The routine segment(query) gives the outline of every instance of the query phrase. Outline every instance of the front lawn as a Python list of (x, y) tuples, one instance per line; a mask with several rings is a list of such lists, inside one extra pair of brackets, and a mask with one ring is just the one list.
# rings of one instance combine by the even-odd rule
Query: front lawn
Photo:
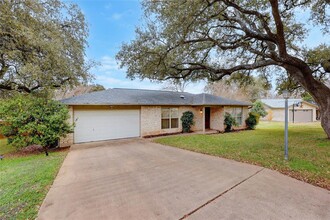
[(245, 131), (211, 135), (199, 135), (171, 136), (155, 139), (155, 142), (180, 148), (221, 157), (258, 165), (279, 171), (295, 178), (326, 188), (330, 190), (330, 140), (326, 140), (326, 136), (319, 123), (293, 124), (289, 124), (289, 162), (284, 161), (284, 124), (273, 122), (261, 122), (257, 129), (252, 131)]
[(38, 210), (50, 187), (53, 182), (64, 159), (67, 154), (68, 150), (64, 150), (57, 152), (51, 152), (47, 158), (44, 153), (30, 155), (20, 156), (11, 155), (0, 161), (0, 219), (35, 219), (37, 215)]

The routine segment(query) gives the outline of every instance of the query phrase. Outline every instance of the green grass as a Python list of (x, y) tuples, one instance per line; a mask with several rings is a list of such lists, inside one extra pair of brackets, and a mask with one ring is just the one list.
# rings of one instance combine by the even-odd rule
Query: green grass
[(17, 157), (12, 157), (6, 158), (0, 162), (0, 219), (35, 219), (37, 215), (38, 209), (46, 195), (68, 151), (62, 151), (60, 152), (53, 152), (47, 157), (43, 153), (41, 154)]
[(6, 154), (9, 153), (16, 151), (16, 148), (15, 148), (11, 146), (7, 145), (7, 139), (0, 139), (0, 155)]
[(210, 135), (201, 135), (171, 136), (155, 139), (155, 142), (189, 150), (249, 163), (260, 165), (272, 169), (276, 170), (296, 178), (325, 188), (330, 189), (330, 140), (326, 139), (326, 136), (319, 123), (293, 124), (289, 124), (289, 161), (284, 161), (284, 123), (262, 122), (258, 126), (256, 130)]

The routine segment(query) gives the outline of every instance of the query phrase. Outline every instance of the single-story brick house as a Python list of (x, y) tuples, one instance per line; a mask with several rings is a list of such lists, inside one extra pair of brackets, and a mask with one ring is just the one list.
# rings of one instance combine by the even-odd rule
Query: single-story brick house
[[(289, 122), (294, 122), (292, 123), (299, 122), (312, 122), (317, 121), (317, 116), (318, 106), (315, 104), (308, 102), (304, 101), (301, 99), (288, 99)], [(265, 109), (268, 113), (269, 114), (265, 117), (260, 120), (277, 121), (284, 121), (285, 119), (285, 99), (262, 99), (260, 100), (264, 105)]]
[(180, 119), (184, 111), (192, 111), (194, 115), (194, 125), (191, 131), (204, 131), (210, 129), (220, 131), (224, 131), (224, 113), (229, 112), (235, 117), (239, 124), (239, 128), (245, 127), (245, 120), (248, 115), (248, 107), (250, 103), (227, 99), (209, 94), (194, 94), (183, 92), (162, 91), (133, 89), (110, 89), (102, 91), (94, 92), (62, 100), (62, 103), (68, 105), (71, 117), (70, 122), (75, 124), (74, 133), (69, 135), (65, 139), (61, 140), (61, 146), (66, 146), (75, 143), (134, 137), (143, 137), (147, 136), (181, 132), (182, 128)]

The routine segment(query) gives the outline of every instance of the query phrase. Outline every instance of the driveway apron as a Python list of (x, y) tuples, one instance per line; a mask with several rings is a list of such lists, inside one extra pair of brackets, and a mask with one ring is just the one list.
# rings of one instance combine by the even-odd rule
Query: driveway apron
[(329, 191), (313, 186), (261, 167), (256, 166), (161, 145), (140, 139), (124, 140), (75, 145), (68, 154), (56, 178), (39, 211), (38, 219), (185, 219), (330, 219), (330, 196)]

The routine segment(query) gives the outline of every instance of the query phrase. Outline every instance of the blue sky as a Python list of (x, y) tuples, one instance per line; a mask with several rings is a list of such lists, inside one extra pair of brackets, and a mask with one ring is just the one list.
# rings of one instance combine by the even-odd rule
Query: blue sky
[[(135, 35), (134, 31), (136, 26), (141, 25), (143, 12), (139, 0), (71, 0), (81, 8), (85, 16), (89, 26), (89, 31), (90, 35), (88, 39), (89, 47), (87, 50), (87, 57), (99, 62), (101, 65), (91, 71), (95, 76), (94, 82), (103, 85), (107, 88), (132, 88), (155, 89), (161, 89), (164, 85), (156, 83), (152, 83), (147, 80), (143, 81), (137, 80), (132, 81), (126, 78), (126, 74), (125, 69), (120, 69), (115, 59), (115, 55), (119, 50), (122, 43), (127, 42), (134, 39)], [(311, 46), (315, 46), (320, 42), (327, 42), (326, 36), (322, 36), (318, 29), (312, 29), (311, 33), (305, 43)], [(198, 93), (202, 93), (205, 85), (204, 81), (196, 84), (189, 84), (186, 89), (187, 92)], [(306, 18), (306, 12), (301, 12), (297, 17)]]
[[(126, 78), (126, 74), (125, 69), (120, 69), (115, 59), (115, 55), (119, 50), (122, 43), (127, 42), (134, 39), (134, 35), (135, 27), (141, 24), (143, 14), (140, 2), (137, 0), (72, 0), (82, 9), (89, 26), (89, 33), (90, 35), (88, 39), (89, 47), (87, 50), (87, 57), (99, 62), (101, 65), (91, 71), (95, 76), (94, 82), (103, 85), (107, 88), (132, 88), (155, 89), (161, 89), (164, 85), (157, 83), (152, 83), (148, 80), (142, 81), (138, 79), (133, 81)], [(196, 84), (189, 84), (186, 90), (187, 92), (198, 93), (204, 92), (203, 91), (205, 83), (200, 83)]]

